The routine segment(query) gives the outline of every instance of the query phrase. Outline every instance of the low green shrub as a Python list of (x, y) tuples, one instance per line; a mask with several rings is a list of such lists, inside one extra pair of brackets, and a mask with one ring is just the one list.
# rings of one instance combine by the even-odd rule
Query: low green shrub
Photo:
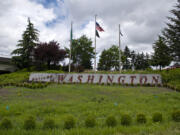
[(10, 129), (14, 126), (12, 126), (12, 122), (7, 118), (4, 118), (1, 123), (0, 126), (0, 128), (5, 129)]
[(35, 118), (31, 116), (27, 118), (24, 122), (24, 129), (28, 130), (35, 129), (36, 125)]
[(158, 112), (157, 112), (153, 114), (152, 118), (153, 122), (162, 122), (163, 118), (162, 119), (162, 114)]
[(137, 118), (136, 119), (137, 123), (146, 123), (147, 120), (145, 115), (143, 114), (137, 114)]
[(172, 112), (172, 119), (176, 122), (180, 122), (180, 110), (176, 110)]
[(67, 116), (64, 122), (64, 129), (70, 129), (75, 127), (75, 120), (73, 116)]
[(123, 116), (122, 114), (121, 120), (121, 124), (126, 126), (130, 125), (132, 120), (130, 115), (126, 114), (124, 114)]
[(47, 129), (51, 129), (55, 128), (55, 121), (53, 119), (49, 118), (47, 119), (45, 119), (43, 123), (43, 128)]
[(106, 119), (106, 125), (109, 127), (115, 127), (117, 125), (117, 121), (115, 117), (113, 116), (108, 116)]
[(85, 126), (88, 127), (95, 127), (96, 123), (96, 120), (94, 116), (88, 116), (85, 121)]
[(138, 83), (135, 85), (139, 87), (141, 85)]
[(129, 86), (129, 84), (127, 83), (125, 83), (125, 86)]

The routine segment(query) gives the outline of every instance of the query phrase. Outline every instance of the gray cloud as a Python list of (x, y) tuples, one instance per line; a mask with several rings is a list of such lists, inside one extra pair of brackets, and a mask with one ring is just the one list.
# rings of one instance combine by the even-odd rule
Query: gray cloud
[[(111, 34), (117, 33), (118, 24), (121, 23), (123, 34), (127, 36), (122, 39), (123, 48), (126, 44), (137, 51), (152, 51), (152, 44), (158, 35), (165, 25), (167, 15), (170, 16), (169, 9), (170, 11), (177, 0), (153, 0), (149, 1), (145, 0), (130, 0), (126, 1), (120, 0), (97, 0), (99, 1), (94, 0), (88, 1), (90, 0), (68, 0), (67, 2), (72, 18), (76, 23), (80, 23), (89, 18), (89, 19), (93, 21), (94, 14), (98, 14), (98, 19), (100, 19), (103, 23), (110, 31), (105, 31), (112, 33), (105, 39), (100, 44), (101, 48), (105, 48), (111, 45), (106, 44), (113, 44), (118, 42), (116, 41), (112, 41), (113, 36), (112, 38)], [(118, 39), (117, 35), (114, 35), (116, 40)], [(137, 45), (142, 47), (133, 47)], [(143, 49), (147, 47), (149, 49)]]
[[(173, 7), (177, 0), (127, 0), (129, 1), (121, 0), (64, 0), (63, 4), (60, 0), (54, 8), (54, 5), (50, 5), (49, 8), (46, 8), (35, 0), (0, 0), (0, 24), (1, 28), (0, 35), (0, 54), (6, 55), (4, 54), (10, 55), (11, 51), (16, 48), (17, 41), (21, 38), (21, 35), (25, 28), (27, 24), (27, 17), (31, 17), (31, 19), (35, 26), (40, 32), (40, 40), (43, 41), (56, 40), (60, 42), (60, 44), (67, 47), (69, 44), (70, 21), (73, 20), (74, 24), (74, 37), (77, 38), (84, 34), (85, 34), (89, 37), (94, 41), (94, 15), (97, 14), (98, 15), (97, 20), (100, 24), (105, 30), (105, 32), (100, 34), (101, 38), (97, 40), (97, 52), (101, 52), (103, 49), (107, 49), (113, 44), (118, 44), (118, 25), (120, 22), (123, 35), (122, 40), (122, 49), (127, 45), (132, 49), (139, 51), (152, 52), (152, 45), (160, 32), (165, 27), (166, 17), (171, 15), (169, 12)], [(47, 27), (44, 23), (53, 21), (54, 19), (56, 20), (55, 24), (51, 27)], [(64, 20), (58, 19), (58, 16), (65, 16)]]

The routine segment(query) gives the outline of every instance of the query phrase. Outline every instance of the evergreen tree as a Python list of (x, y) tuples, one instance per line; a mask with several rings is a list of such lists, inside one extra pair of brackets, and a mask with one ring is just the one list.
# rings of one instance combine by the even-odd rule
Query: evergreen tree
[(153, 50), (154, 48), (154, 53), (152, 57), (152, 61), (154, 66), (159, 66), (161, 71), (161, 68), (169, 65), (171, 61), (170, 51), (168, 47), (165, 43), (165, 39), (163, 37), (159, 36), (158, 40), (154, 43)]
[(127, 45), (124, 50), (124, 53), (123, 54), (125, 58), (125, 60), (123, 64), (123, 69), (131, 69), (131, 63), (130, 59), (131, 55), (130, 50)]
[(180, 0), (178, 0), (177, 5), (176, 3), (175, 9), (171, 10), (171, 12), (174, 16), (172, 17), (168, 17), (168, 20), (170, 20), (170, 23), (167, 23), (167, 27), (165, 28), (163, 32), (163, 36), (164, 36), (167, 42), (167, 45), (170, 47), (171, 51), (171, 55), (172, 55), (174, 60), (178, 62), (180, 62)]
[(140, 53), (136, 54), (136, 56), (135, 65), (134, 63), (135, 67), (136, 68), (134, 69), (139, 70), (143, 69), (143, 64), (144, 54), (143, 53)]
[(144, 58), (144, 69), (150, 68), (150, 56), (147, 52)]
[(133, 71), (135, 68), (136, 56), (136, 54), (134, 50), (133, 50), (130, 55), (131, 59), (131, 65)]
[(10, 54), (14, 54), (17, 56), (13, 56), (12, 59), (13, 61), (20, 69), (30, 67), (32, 65), (33, 57), (33, 51), (39, 39), (38, 38), (38, 30), (34, 28), (34, 26), (31, 22), (29, 18), (28, 19), (28, 24), (26, 29), (22, 35), (22, 40), (19, 40), (17, 45), (18, 49), (16, 49)]

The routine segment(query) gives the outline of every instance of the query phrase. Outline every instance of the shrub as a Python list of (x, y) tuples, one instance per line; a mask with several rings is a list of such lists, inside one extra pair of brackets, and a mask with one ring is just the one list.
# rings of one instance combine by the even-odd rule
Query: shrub
[(34, 84), (32, 84), (32, 89), (36, 89), (36, 85)]
[(43, 88), (43, 84), (41, 83), (39, 83), (39, 88)]
[(96, 124), (96, 120), (94, 116), (88, 116), (85, 121), (85, 126), (88, 127), (94, 127)]
[(69, 116), (67, 117), (66, 118), (64, 124), (64, 128), (66, 129), (70, 129), (75, 127), (75, 120), (73, 116)]
[(28, 130), (33, 129), (35, 129), (36, 125), (36, 123), (34, 117), (31, 116), (27, 118), (24, 122), (24, 129)]
[(129, 84), (127, 83), (125, 83), (125, 86), (129, 86)]
[(146, 123), (147, 119), (146, 121), (146, 116), (143, 114), (138, 114), (137, 117), (136, 121), (137, 119), (137, 123)]
[(172, 112), (172, 119), (176, 122), (180, 122), (180, 110), (176, 110)]
[(43, 128), (50, 129), (56, 128), (55, 127), (55, 123), (53, 119), (47, 118), (49, 119), (45, 119), (43, 124)]
[(113, 116), (108, 116), (106, 119), (106, 125), (109, 127), (113, 127), (117, 125), (117, 121), (115, 117)]
[(3, 129), (11, 129), (12, 128), (12, 124), (10, 120), (8, 118), (4, 118), (1, 123), (0, 127)]
[(130, 125), (132, 120), (130, 116), (131, 115), (125, 114), (123, 116), (122, 114), (121, 120), (121, 124), (126, 126)]
[(153, 122), (161, 122), (162, 120), (162, 114), (158, 112), (156, 113), (154, 113), (152, 118)]

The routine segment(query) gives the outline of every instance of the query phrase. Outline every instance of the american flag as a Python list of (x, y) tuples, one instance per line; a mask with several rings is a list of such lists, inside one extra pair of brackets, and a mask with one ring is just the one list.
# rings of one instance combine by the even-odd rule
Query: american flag
[(103, 32), (104, 31), (102, 27), (96, 22), (96, 30), (101, 31), (99, 32)]

